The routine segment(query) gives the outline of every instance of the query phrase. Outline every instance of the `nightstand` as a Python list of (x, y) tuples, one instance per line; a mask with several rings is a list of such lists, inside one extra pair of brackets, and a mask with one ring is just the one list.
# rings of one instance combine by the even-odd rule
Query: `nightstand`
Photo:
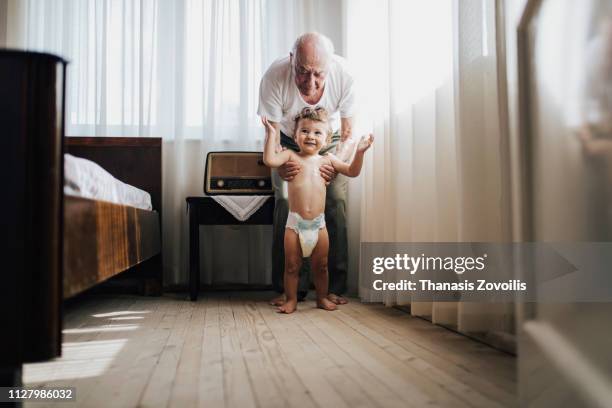
[(273, 223), (274, 197), (270, 197), (250, 218), (241, 222), (210, 197), (187, 197), (186, 199), (189, 218), (189, 283), (190, 299), (193, 301), (197, 300), (198, 294), (200, 287), (200, 242), (199, 225), (269, 225)]

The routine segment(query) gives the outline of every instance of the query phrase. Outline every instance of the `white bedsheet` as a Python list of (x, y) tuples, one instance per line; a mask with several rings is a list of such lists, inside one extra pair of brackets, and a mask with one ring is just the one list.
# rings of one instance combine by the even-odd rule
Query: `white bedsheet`
[(105, 201), (130, 206), (147, 210), (152, 210), (151, 197), (147, 192), (125, 183), (118, 180), (100, 166), (94, 162), (89, 160), (73, 156), (69, 154), (65, 154), (64, 159), (64, 193), (69, 195)]

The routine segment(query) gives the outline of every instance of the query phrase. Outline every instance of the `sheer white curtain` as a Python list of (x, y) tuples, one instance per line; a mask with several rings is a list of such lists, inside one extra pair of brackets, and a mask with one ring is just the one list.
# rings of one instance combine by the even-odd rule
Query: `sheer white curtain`
[[(212, 150), (261, 150), (263, 135), (256, 113), (259, 79), (266, 68), (274, 59), (287, 55), (295, 38), (303, 31), (317, 30), (329, 35), (337, 44), (341, 36), (341, 1), (305, 0), (146, 0), (27, 0), (23, 5), (21, 25), (24, 29), (21, 47), (58, 53), (69, 59), (66, 130), (68, 136), (151, 136), (163, 138), (163, 250), (166, 284), (184, 284), (187, 280), (187, 259), (188, 241), (185, 197), (203, 195), (203, 171), (205, 154)], [(269, 283), (271, 243), (269, 227), (216, 227), (203, 229), (202, 267), (204, 271), (202, 282)]]
[[(358, 132), (371, 128), (376, 136), (375, 144), (367, 159), (361, 185), (352, 185), (351, 198), (361, 194), (360, 240), (368, 242), (497, 242), (510, 240), (510, 203), (508, 195), (507, 150), (503, 125), (500, 121), (500, 85), (505, 78), (498, 78), (497, 55), (496, 6), (493, 0), (439, 1), (433, 2), (390, 0), (373, 3), (365, 0), (346, 1), (346, 56), (353, 62), (363, 104), (359, 116)], [(512, 305), (485, 306), (464, 303), (412, 302), (409, 295), (372, 291), (372, 273), (360, 275), (359, 294), (365, 301), (381, 301), (387, 304), (410, 304), (412, 313), (469, 333), (512, 330)], [(389, 281), (395, 281), (400, 277), (386, 276)]]

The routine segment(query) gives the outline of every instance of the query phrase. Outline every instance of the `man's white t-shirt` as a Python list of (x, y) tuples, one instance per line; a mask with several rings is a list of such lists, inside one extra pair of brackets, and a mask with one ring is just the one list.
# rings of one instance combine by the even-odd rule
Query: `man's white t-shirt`
[(354, 100), (353, 79), (346, 67), (346, 62), (342, 57), (335, 55), (331, 59), (326, 75), (323, 95), (317, 104), (313, 105), (306, 103), (303, 99), (295, 83), (294, 72), (291, 66), (289, 57), (282, 58), (274, 62), (263, 75), (260, 85), (258, 115), (265, 117), (269, 120), (280, 124), (280, 130), (288, 136), (293, 136), (294, 124), (294, 117), (305, 107), (312, 107), (319, 106), (325, 108), (330, 114), (332, 119), (331, 124), (334, 131), (340, 128), (339, 118), (349, 118), (353, 116)]

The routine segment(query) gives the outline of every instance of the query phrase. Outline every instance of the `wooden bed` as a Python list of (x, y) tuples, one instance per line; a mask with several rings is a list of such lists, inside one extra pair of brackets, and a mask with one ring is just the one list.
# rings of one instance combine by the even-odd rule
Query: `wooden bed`
[(153, 211), (102, 201), (65, 195), (64, 199), (63, 280), (63, 298), (68, 298), (126, 271), (132, 283), (136, 282), (142, 294), (161, 294), (162, 284), (161, 245), (161, 138), (79, 137), (66, 137), (64, 149), (66, 153), (94, 161), (118, 179), (148, 192), (151, 196)]

